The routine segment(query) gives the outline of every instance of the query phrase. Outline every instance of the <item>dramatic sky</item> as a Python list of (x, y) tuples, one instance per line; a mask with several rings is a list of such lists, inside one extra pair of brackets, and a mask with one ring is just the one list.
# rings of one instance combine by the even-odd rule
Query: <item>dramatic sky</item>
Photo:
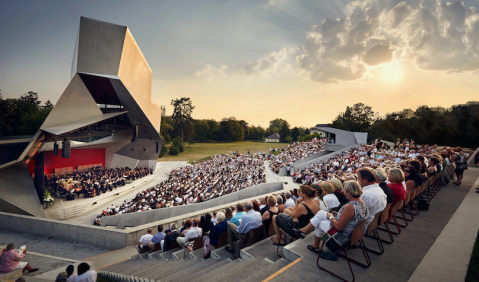
[(194, 118), (220, 118), (234, 116), (255, 125), (267, 126), (269, 121), (275, 118), (284, 118), (293, 126), (309, 126), (329, 122), (349, 105), (359, 102), (368, 104), (381, 115), (406, 108), (416, 109), (420, 105), (448, 107), (478, 99), (479, 95), (479, 9), (479, 0), (471, 0), (452, 2), (429, 0), (362, 0), (358, 1), (338, 0), (308, 0), (174, 1), (0, 1), (0, 89), (4, 97), (17, 97), (29, 91), (38, 92), (42, 101), (49, 99), (55, 103), (69, 82), (71, 65), (80, 16), (128, 26), (153, 71), (153, 102), (167, 106), (167, 114), (173, 112), (170, 103), (173, 98), (190, 97), (195, 105)]

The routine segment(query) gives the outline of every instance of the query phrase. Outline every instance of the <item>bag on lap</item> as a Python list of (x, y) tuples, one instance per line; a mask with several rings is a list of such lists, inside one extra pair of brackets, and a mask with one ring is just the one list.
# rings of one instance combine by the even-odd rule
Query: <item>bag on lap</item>
[(343, 235), (343, 234), (339, 232), (333, 227), (332, 226), (321, 238), (321, 240), (325, 243), (329, 250), (334, 253), (335, 252), (341, 248), (347, 241), (348, 243), (348, 238)]

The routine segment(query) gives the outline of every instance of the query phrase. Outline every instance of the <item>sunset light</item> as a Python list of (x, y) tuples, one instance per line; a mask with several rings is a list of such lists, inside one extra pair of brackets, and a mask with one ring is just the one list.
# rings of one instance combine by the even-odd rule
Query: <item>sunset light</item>
[(391, 63), (379, 69), (378, 70), (380, 76), (385, 82), (392, 83), (398, 83), (402, 78), (404, 73), (404, 69), (402, 67), (399, 63)]

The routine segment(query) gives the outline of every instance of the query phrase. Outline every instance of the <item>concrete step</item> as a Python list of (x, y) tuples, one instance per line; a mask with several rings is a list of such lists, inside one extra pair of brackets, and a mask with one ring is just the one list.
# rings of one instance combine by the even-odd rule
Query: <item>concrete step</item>
[[(222, 266), (227, 264), (233, 260), (229, 259), (219, 259), (221, 260), (211, 260), (212, 261), (215, 263), (214, 264), (197, 271), (197, 272), (188, 276), (178, 279), (177, 282), (183, 282), (196, 281), (198, 276), (199, 277), (205, 274), (212, 273), (216, 272), (218, 268), (222, 267)], [(207, 261), (211, 261), (209, 260), (207, 260)]]
[(186, 260), (188, 261), (180, 260), (175, 260), (170, 264), (166, 267), (161, 267), (154, 271), (150, 274), (141, 276), (144, 278), (152, 279), (155, 281), (161, 281), (161, 279), (173, 274), (178, 274), (177, 278), (182, 276), (182, 271), (195, 264), (198, 263), (198, 260)]
[(148, 259), (151, 259), (158, 260), (161, 253), (162, 253), (161, 249), (160, 251), (154, 252), (149, 254)]
[(290, 263), (286, 260), (284, 259), (280, 259), (266, 267), (259, 271), (247, 277), (243, 282), (253, 282), (262, 281), (278, 271), (288, 265)]
[(162, 282), (174, 282), (178, 281), (180, 277), (193, 275), (200, 270), (206, 267), (208, 267), (216, 263), (216, 261), (210, 259), (206, 260), (201, 260), (195, 259), (196, 263), (186, 268), (185, 268), (177, 273), (174, 273), (160, 280)]
[(259, 271), (263, 268), (266, 267), (272, 263), (270, 260), (264, 259), (258, 259), (254, 258), (242, 262), (231, 268), (226, 271), (218, 272), (214, 275), (210, 277), (209, 282), (216, 282), (233, 281), (240, 277), (246, 277), (253, 274), (257, 271)]
[(172, 259), (172, 255), (173, 253), (178, 251), (182, 249), (179, 247), (177, 248), (160, 253), (159, 258), (160, 259)]
[(235, 260), (235, 258), (233, 256), (233, 254), (225, 250), (225, 246), (218, 249), (211, 251), (211, 258), (216, 260), (223, 259), (228, 259)]
[(229, 261), (228, 263), (221, 266), (215, 269), (214, 272), (209, 272), (195, 278), (193, 281), (201, 282), (202, 281), (208, 282), (212, 281), (212, 276), (215, 275), (215, 276), (222, 273), (230, 271), (238, 266), (242, 261), (241, 259), (235, 259), (237, 260)]
[(142, 264), (140, 263), (144, 261), (134, 260), (130, 260), (132, 259), (125, 261), (103, 268), (102, 270), (112, 272), (116, 272), (119, 270), (123, 269), (132, 265), (140, 265)]
[[(269, 237), (264, 239), (263, 240), (252, 245), (241, 250), (241, 257), (245, 259), (249, 256), (251, 257), (258, 258), (267, 258), (274, 262), (280, 259), (281, 257), (276, 254), (276, 252), (277, 246), (273, 245), (271, 240), (270, 238), (272, 237)], [(281, 255), (282, 253), (282, 245), (277, 252)], [(272, 238), (277, 236), (273, 235)]]
[(179, 259), (189, 259), (188, 249), (185, 254), (185, 249), (183, 248), (173, 253), (172, 254), (171, 260), (172, 259), (174, 260)]

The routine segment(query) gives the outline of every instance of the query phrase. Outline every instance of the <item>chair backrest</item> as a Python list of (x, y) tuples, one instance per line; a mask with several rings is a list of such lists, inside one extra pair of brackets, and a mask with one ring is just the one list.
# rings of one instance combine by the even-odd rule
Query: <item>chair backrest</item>
[(251, 245), (264, 239), (265, 237), (265, 227), (266, 226), (262, 225), (261, 226), (255, 229), (250, 230), (246, 235), (244, 240), (241, 241), (241, 248), (243, 248)]
[(368, 225), (367, 234), (368, 234), (374, 230), (378, 227), (378, 222), (380, 217), (383, 212), (384, 211), (379, 211), (381, 212), (376, 213), (374, 218), (372, 222)]
[(228, 244), (228, 232), (225, 232), (221, 234), (220, 235), (218, 242), (218, 246), (217, 247), (219, 248)]
[(382, 224), (386, 222), (389, 218), (389, 211), (391, 207), (391, 205), (394, 203), (388, 203), (382, 213), (381, 216), (379, 223), (380, 224)]
[(395, 214), (397, 210), (403, 206), (403, 204), (404, 200), (400, 201), (398, 201), (393, 207), (391, 216)]
[(173, 250), (172, 249), (180, 247), (180, 246), (176, 240), (173, 240), (170, 245), (169, 250)]
[(203, 236), (201, 236), (194, 239), (193, 247), (193, 250), (196, 250), (203, 247)]
[(275, 234), (275, 232), (274, 227), (272, 221), (269, 225), (268, 232), (267, 236), (269, 237)]
[(152, 252), (160, 251), (161, 249), (161, 245), (162, 244), (158, 243), (154, 245)]
[(145, 253), (150, 251), (150, 248), (147, 246), (145, 246), (140, 249), (140, 254)]
[(352, 234), (351, 237), (351, 243), (350, 245), (352, 246), (359, 242), (364, 236), (364, 227), (366, 220), (361, 220), (354, 229)]

